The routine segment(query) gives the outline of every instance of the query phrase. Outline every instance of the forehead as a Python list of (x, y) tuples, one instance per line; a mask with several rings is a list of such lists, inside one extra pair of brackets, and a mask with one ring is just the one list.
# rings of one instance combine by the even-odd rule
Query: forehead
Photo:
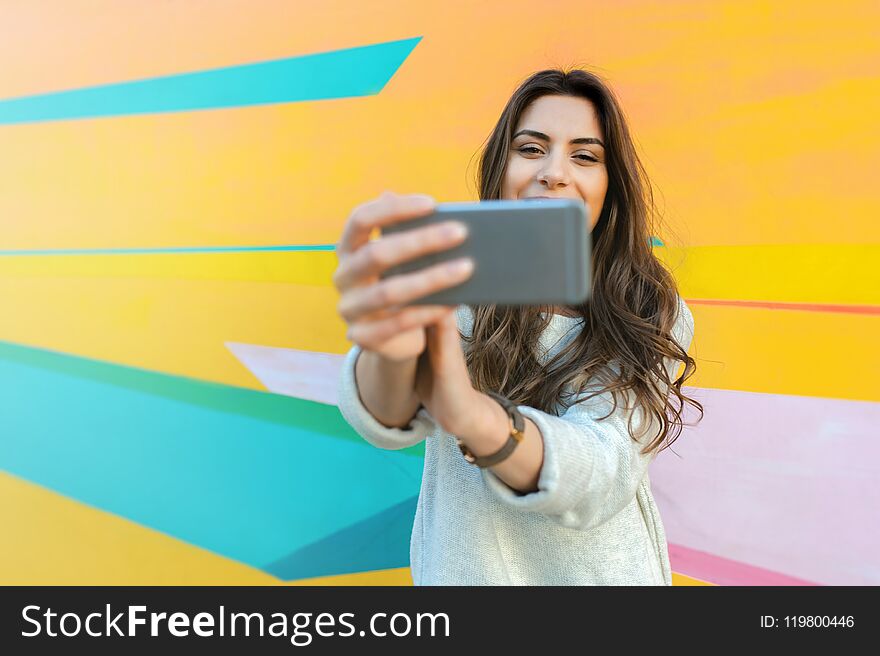
[(591, 101), (580, 97), (553, 95), (546, 95), (536, 99), (524, 110), (514, 132), (526, 128), (542, 131), (554, 140), (567, 140), (579, 137), (602, 136), (601, 127), (595, 107)]

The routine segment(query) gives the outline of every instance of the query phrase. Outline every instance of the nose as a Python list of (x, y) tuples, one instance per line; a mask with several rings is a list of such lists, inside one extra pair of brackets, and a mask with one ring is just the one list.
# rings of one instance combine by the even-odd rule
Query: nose
[(568, 174), (566, 168), (559, 160), (559, 158), (547, 157), (545, 165), (538, 175), (538, 181), (551, 189), (560, 184), (568, 184)]

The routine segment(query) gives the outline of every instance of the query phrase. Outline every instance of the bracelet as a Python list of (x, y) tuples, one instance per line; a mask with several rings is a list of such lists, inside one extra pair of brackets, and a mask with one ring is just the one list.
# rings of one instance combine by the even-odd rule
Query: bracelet
[(514, 404), (508, 399), (498, 394), (491, 392), (486, 392), (489, 396), (495, 399), (505, 410), (511, 420), (510, 435), (506, 443), (495, 453), (485, 456), (475, 456), (465, 444), (457, 437), (457, 443), (466, 461), (479, 467), (484, 468), (498, 464), (510, 456), (518, 444), (525, 438), (525, 423), (522, 415)]

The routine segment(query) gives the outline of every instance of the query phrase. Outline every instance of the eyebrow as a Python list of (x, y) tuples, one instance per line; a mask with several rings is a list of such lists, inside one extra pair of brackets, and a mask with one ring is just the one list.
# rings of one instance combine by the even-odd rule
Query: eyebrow
[[(521, 135), (527, 135), (549, 142), (550, 140), (549, 136), (543, 133), (537, 131), (526, 129), (522, 129), (512, 137), (514, 139)], [(604, 144), (600, 139), (593, 137), (583, 137), (570, 140), (570, 144), (597, 144), (605, 148)]]

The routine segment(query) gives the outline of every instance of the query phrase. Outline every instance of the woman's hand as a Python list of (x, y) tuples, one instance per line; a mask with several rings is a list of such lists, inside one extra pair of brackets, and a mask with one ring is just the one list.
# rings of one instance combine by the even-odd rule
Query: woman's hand
[(472, 386), (461, 344), (461, 338), (456, 321), (456, 308), (451, 308), (435, 323), (427, 327), (427, 348), (419, 360), (416, 375), (416, 392), (420, 400), (437, 423), (446, 431), (453, 434), (468, 430), (484, 419), (486, 409), (480, 394)]
[(461, 284), (470, 277), (473, 270), (456, 271), (446, 263), (430, 266), (415, 272), (380, 279), (380, 274), (390, 267), (429, 253), (450, 249), (463, 242), (467, 235), (452, 233), (449, 229), (462, 224), (451, 221), (379, 237), (371, 242), (370, 235), (374, 229), (429, 214), (437, 204), (432, 198), (418, 195), (399, 195), (387, 191), (378, 198), (358, 206), (347, 219), (336, 251), (339, 264), (333, 276), (333, 282), (340, 295), (337, 310), (348, 325), (347, 339), (392, 361), (401, 362), (418, 357), (426, 348), (425, 327), (449, 312), (449, 305), (416, 305), (401, 307), (406, 303), (439, 290)]

